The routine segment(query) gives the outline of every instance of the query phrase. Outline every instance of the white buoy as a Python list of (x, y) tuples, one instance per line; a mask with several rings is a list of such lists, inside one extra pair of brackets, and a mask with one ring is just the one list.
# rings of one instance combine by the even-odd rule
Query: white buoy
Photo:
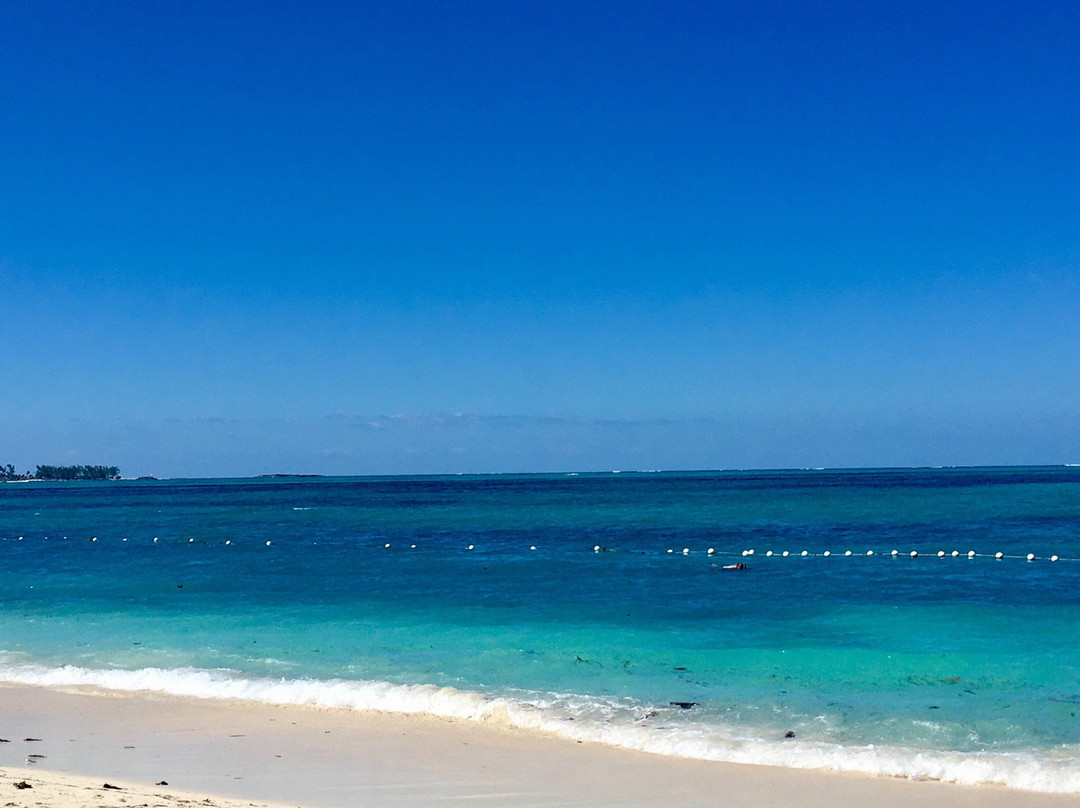
[(469, 544), (471, 545), (468, 545), (467, 550), (471, 551), (474, 549), (474, 545), (473, 544)]
[(741, 556), (745, 557), (748, 555), (748, 551), (746, 550), (741, 551)]
[(673, 554), (674, 550), (670, 548), (667, 550), (667, 554)]
[(1055, 562), (1059, 560), (1059, 556), (1055, 554), (1050, 557), (1050, 562)]
[(959, 556), (959, 552), (955, 550), (951, 552), (951, 556), (954, 558), (958, 557)]
[(715, 549), (711, 547), (707, 549), (707, 553), (708, 555), (712, 555), (715, 553)]
[(127, 542), (128, 540), (125, 536), (123, 539), (122, 537), (122, 542)]
[(265, 543), (265, 546), (271, 546), (272, 542), (269, 540), (268, 539)]
[(385, 543), (384, 545), (384, 549), (388, 549), (391, 548), (391, 544), (389, 543)]
[(973, 558), (977, 555), (976, 554), (974, 550), (970, 550), (967, 554), (968, 559)]
[(158, 543), (159, 542), (159, 538), (158, 537), (154, 537), (153, 540), (154, 543)]
[(682, 553), (684, 555), (688, 555), (690, 551), (689, 550), (688, 548), (683, 548)]
[(766, 552), (766, 557), (771, 557), (773, 556), (773, 552), (774, 551), (770, 550)]
[(1002, 552), (998, 552), (996, 553), (995, 554), (995, 559), (1000, 560), (1004, 557)]
[(529, 551), (534, 551), (537, 549), (535, 545), (531, 545), (529, 549), (531, 550)]
[(937, 554), (938, 558), (943, 558), (945, 555), (944, 551), (940, 551), (940, 549)]
[(852, 555), (852, 551), (848, 550), (849, 551), (845, 551), (845, 557), (849, 557)]
[(786, 558), (787, 557), (789, 556), (789, 551), (785, 551), (787, 550), (783, 551), (781, 555)]
[(829, 557), (831, 556), (831, 552), (829, 550), (825, 550), (823, 554), (824, 557)]
[(915, 558), (918, 556), (918, 552), (914, 550), (910, 552), (910, 556), (911, 558)]
[(1026, 557), (1026, 558), (1029, 562), (1035, 560), (1035, 558), (1034, 554), (1029, 553)]
[(594, 553), (598, 553), (600, 551), (600, 547), (599, 545), (595, 545), (593, 548)]
[(755, 553), (754, 548), (753, 550), (752, 548), (747, 550), (747, 555), (753, 556)]
[(226, 546), (231, 546), (232, 543), (231, 540), (226, 540), (225, 543)]
[(412, 549), (416, 549), (417, 544), (411, 544), (410, 547)]
[(898, 556), (898, 550), (894, 549), (891, 552), (891, 556), (895, 557)]
[(808, 551), (804, 550), (801, 552), (801, 556), (804, 557), (808, 556)]
[(194, 541), (194, 539), (193, 538), (189, 538), (188, 543), (193, 543)]
[(867, 557), (872, 556), (874, 555), (874, 551), (872, 550), (868, 550), (866, 553)]
[(98, 540), (98, 538), (96, 537), (92, 537), (91, 540), (91, 542), (97, 542)]

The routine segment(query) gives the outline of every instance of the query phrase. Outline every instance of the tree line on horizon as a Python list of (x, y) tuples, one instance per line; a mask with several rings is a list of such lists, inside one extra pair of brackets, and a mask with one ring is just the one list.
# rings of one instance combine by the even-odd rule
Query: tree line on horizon
[(119, 468), (115, 466), (93, 465), (74, 465), (68, 466), (38, 465), (33, 475), (28, 471), (24, 473), (17, 472), (12, 464), (0, 467), (0, 481), (42, 480), (55, 481), (96, 481), (117, 479), (120, 475)]

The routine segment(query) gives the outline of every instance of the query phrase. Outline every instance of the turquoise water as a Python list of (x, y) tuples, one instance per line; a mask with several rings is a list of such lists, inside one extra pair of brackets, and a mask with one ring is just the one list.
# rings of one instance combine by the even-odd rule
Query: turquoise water
[(1063, 468), (746, 472), (5, 484), (0, 490), (0, 680), (49, 684), (90, 684), (122, 690), (154, 689), (209, 698), (234, 697), (452, 715), (690, 757), (862, 771), (1080, 793), (1080, 468)]

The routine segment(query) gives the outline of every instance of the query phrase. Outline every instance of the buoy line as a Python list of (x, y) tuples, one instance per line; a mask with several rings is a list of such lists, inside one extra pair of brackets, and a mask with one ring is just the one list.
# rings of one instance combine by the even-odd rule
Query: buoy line
[[(721, 550), (711, 547), (701, 550), (684, 547), (670, 547), (655, 553), (663, 555), (680, 556), (702, 555), (710, 557), (786, 559), (791, 558), (822, 558), (941, 559), (972, 560), (976, 559), (1061, 562), (1080, 562), (1080, 557), (1065, 556), (1055, 553), (1041, 555), (1033, 553), (978, 552), (974, 550), (908, 550), (892, 549), (888, 551), (869, 549), (862, 551), (847, 549), (841, 551), (823, 550), (815, 553), (805, 549), (797, 551), (768, 549), (763, 551), (752, 548), (737, 550)], [(190, 536), (179, 536), (170, 540), (155, 536), (144, 541), (157, 545), (194, 546), (236, 546), (244, 543), (242, 539), (200, 540)], [(395, 550), (395, 544), (377, 538), (372, 545), (363, 540), (356, 543), (354, 548), (375, 547), (386, 550)], [(594, 545), (586, 549), (595, 554), (619, 552), (617, 548)], [(0, 542), (24, 542), (28, 538), (24, 535), (0, 536)], [(109, 540), (90, 535), (83, 540), (89, 543), (108, 546)], [(256, 539), (251, 542), (266, 547), (281, 546), (279, 541)], [(42, 541), (61, 541), (71, 543), (70, 536), (41, 536)], [(126, 545), (139, 544), (140, 540), (126, 536), (112, 540)], [(474, 543), (462, 544), (461, 549), (466, 552), (478, 549)], [(400, 545), (414, 551), (419, 548), (417, 542)], [(634, 554), (648, 555), (651, 551), (635, 549)], [(537, 552), (537, 545), (527, 545), (527, 551)], [(507, 549), (503, 544), (497, 549)]]

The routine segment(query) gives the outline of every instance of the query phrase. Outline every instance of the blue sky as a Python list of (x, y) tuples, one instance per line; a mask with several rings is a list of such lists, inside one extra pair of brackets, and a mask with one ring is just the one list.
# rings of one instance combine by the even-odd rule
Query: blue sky
[(115, 463), (127, 474), (215, 476), (270, 472), (375, 473), (1080, 462), (1080, 11), (1072, 4), (385, 2), (349, 3), (16, 3), (0, 8), (0, 375), (9, 405), (0, 414), (0, 463)]

